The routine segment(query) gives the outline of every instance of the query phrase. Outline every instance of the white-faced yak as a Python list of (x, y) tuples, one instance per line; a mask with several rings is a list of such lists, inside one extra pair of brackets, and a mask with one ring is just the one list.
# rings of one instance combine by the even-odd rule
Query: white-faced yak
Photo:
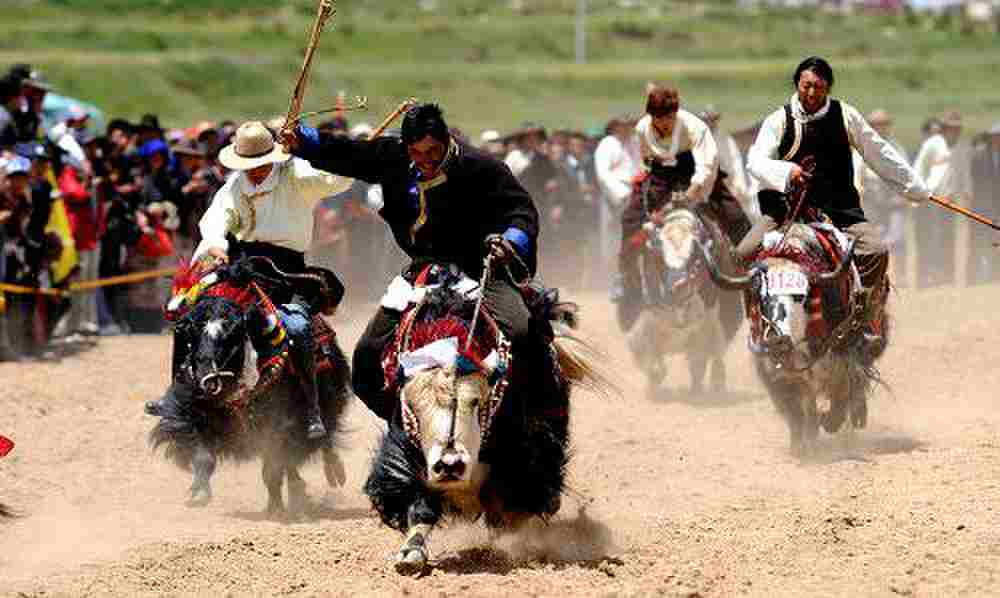
[(549, 329), (546, 378), (526, 381), (518, 379), (518, 356), (511, 354), (510, 343), (487, 312), (482, 311), (471, 344), (465, 345), (474, 319), (477, 286), (466, 278), (458, 280), (445, 275), (447, 268), (435, 265), (438, 283), (428, 288), (417, 288), (393, 342), (388, 346), (383, 361), (388, 386), (398, 394), (399, 405), (377, 452), (364, 490), (384, 523), (406, 535), (394, 566), (403, 575), (421, 572), (428, 564), (428, 543), (431, 530), (446, 514), (470, 520), (481, 517), (490, 528), (513, 528), (533, 517), (550, 519), (560, 508), (569, 456), (570, 395), (575, 385), (588, 385), (600, 392), (610, 387), (593, 369), (594, 352), (558, 321), (553, 334), (551, 322), (565, 316), (564, 307), (551, 292), (533, 313)]
[(705, 251), (705, 260), (718, 284), (744, 289), (751, 324), (749, 344), (758, 373), (779, 413), (784, 417), (789, 428), (791, 449), (794, 455), (807, 456), (813, 452), (820, 427), (832, 434), (840, 429), (849, 416), (853, 427), (864, 428), (867, 422), (867, 400), (877, 375), (873, 362), (884, 352), (885, 344), (874, 354), (863, 346), (861, 336), (865, 316), (857, 271), (852, 265), (854, 245), (831, 225), (794, 223), (767, 234), (760, 249), (749, 258), (750, 265), (745, 275), (731, 276), (720, 273), (712, 255)]

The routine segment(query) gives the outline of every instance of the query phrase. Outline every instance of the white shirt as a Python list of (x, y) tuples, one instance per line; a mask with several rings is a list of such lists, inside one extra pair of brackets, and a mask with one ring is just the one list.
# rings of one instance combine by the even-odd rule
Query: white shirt
[(533, 159), (533, 154), (529, 154), (520, 149), (513, 149), (507, 156), (504, 161), (511, 170), (515, 177), (519, 177), (523, 171), (527, 169), (530, 165)]
[(234, 172), (216, 193), (208, 209), (200, 221), (199, 226), (203, 239), (196, 250), (193, 259), (200, 259), (212, 246), (228, 251), (227, 232), (232, 232), (239, 240), (265, 242), (301, 252), (306, 252), (311, 244), (314, 225), (313, 212), (315, 205), (323, 199), (350, 189), (353, 180), (317, 170), (304, 160), (293, 158), (283, 163), (275, 164), (267, 178), (255, 186), (243, 172)]
[(690, 151), (694, 157), (695, 171), (690, 184), (699, 190), (699, 199), (707, 198), (713, 188), (719, 165), (718, 149), (708, 126), (695, 115), (680, 108), (670, 138), (661, 137), (652, 124), (652, 116), (647, 114), (637, 124), (635, 129), (638, 136), (643, 167), (647, 168), (647, 162), (655, 160), (666, 166), (676, 166), (678, 154)]
[(608, 135), (599, 143), (594, 156), (597, 179), (607, 198), (614, 206), (621, 206), (632, 193), (632, 181), (639, 171), (638, 146), (633, 142), (622, 143), (616, 136)]
[(951, 149), (943, 135), (937, 134), (925, 140), (920, 149), (914, 164), (917, 171), (926, 181), (930, 189), (936, 193), (942, 193), (946, 191), (943, 187), (948, 175), (951, 159)]
[(914, 164), (914, 168), (927, 182), (928, 186), (934, 194), (961, 201), (971, 194), (972, 188), (970, 163), (971, 165), (970, 148), (968, 144), (960, 143), (950, 147), (947, 141), (940, 133), (927, 139), (921, 147)]
[[(841, 101), (844, 122), (851, 147), (858, 152), (866, 164), (874, 171), (896, 192), (914, 202), (922, 202), (928, 199), (930, 192), (922, 179), (908, 163), (899, 151), (877, 133), (864, 118), (857, 109)], [(796, 165), (792, 162), (783, 160), (777, 154), (783, 134), (786, 120), (784, 108), (779, 108), (766, 118), (748, 155), (747, 165), (749, 173), (756, 179), (761, 189), (768, 189), (787, 193), (791, 173)], [(825, 116), (829, 109), (830, 102), (814, 114), (806, 115), (799, 104), (797, 95), (793, 95), (791, 102), (794, 122), (807, 123)]]

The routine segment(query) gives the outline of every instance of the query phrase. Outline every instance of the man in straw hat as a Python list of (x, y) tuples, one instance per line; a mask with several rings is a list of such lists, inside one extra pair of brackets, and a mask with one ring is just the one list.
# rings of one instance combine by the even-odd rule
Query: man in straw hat
[[(384, 137), (371, 140), (357, 140), (318, 133), (315, 129), (300, 126), (283, 140), (292, 151), (320, 168), (381, 185), (384, 201), (379, 213), (389, 226), (400, 248), (412, 258), (455, 264), (470, 278), (480, 279), (486, 254), (493, 255), (495, 264), (509, 264), (514, 271), (523, 270), (522, 276), (534, 276), (537, 260), (538, 215), (534, 202), (506, 165), (483, 152), (454, 139), (437, 104), (419, 104), (405, 113), (400, 138)], [(542, 373), (549, 351), (516, 284), (500, 267), (484, 291), (484, 304), (510, 339), (516, 362), (525, 364), (512, 385), (551, 378)], [(356, 394), (378, 416), (390, 421), (398, 404), (393, 391), (386, 390), (381, 360), (383, 349), (394, 339), (402, 314), (395, 306), (380, 306), (355, 348), (352, 383)]]
[(795, 207), (789, 199), (790, 192), (797, 186), (805, 186), (804, 207), (822, 211), (834, 225), (856, 241), (856, 260), (866, 300), (866, 325), (863, 336), (873, 355), (883, 346), (882, 317), (887, 290), (888, 252), (877, 229), (867, 221), (856, 182), (852, 150), (860, 154), (864, 161), (898, 193), (915, 203), (927, 202), (931, 194), (922, 178), (908, 165), (902, 155), (877, 132), (852, 105), (828, 97), (835, 80), (832, 68), (824, 58), (813, 56), (801, 62), (791, 78), (796, 90), (786, 105), (770, 114), (764, 121), (748, 154), (748, 170), (760, 183), (760, 212), (767, 217), (758, 222), (741, 245), (741, 253), (747, 254), (763, 236), (764, 231), (787, 218)]
[(217, 264), (226, 262), (230, 235), (240, 242), (240, 247), (246, 254), (267, 257), (284, 273), (312, 272), (324, 276), (330, 290), (326, 296), (305, 298), (310, 310), (296, 304), (282, 305), (278, 308), (287, 331), (299, 349), (290, 352), (308, 404), (307, 435), (311, 440), (327, 436), (319, 411), (315, 368), (312, 351), (311, 313), (332, 311), (343, 295), (343, 287), (333, 274), (316, 268), (307, 269), (304, 254), (311, 244), (314, 208), (322, 199), (343, 192), (351, 186), (351, 180), (316, 170), (303, 160), (293, 159), (277, 144), (271, 131), (261, 122), (251, 121), (237, 128), (233, 143), (220, 150), (219, 160), (227, 168), (234, 171), (215, 195), (199, 226), (202, 236), (193, 258)]

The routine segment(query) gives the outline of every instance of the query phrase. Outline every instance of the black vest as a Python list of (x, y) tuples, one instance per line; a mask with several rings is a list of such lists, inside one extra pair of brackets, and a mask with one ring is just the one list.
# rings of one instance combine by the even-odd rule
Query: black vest
[(691, 150), (676, 154), (676, 164), (672, 166), (665, 166), (655, 159), (650, 162), (650, 175), (643, 184), (642, 191), (643, 200), (648, 211), (655, 211), (669, 201), (673, 192), (686, 190), (690, 184), (694, 174), (696, 165)]
[[(806, 157), (814, 157), (815, 168), (805, 199), (806, 205), (817, 208), (829, 217), (838, 228), (844, 228), (865, 220), (859, 192), (854, 184), (854, 170), (852, 158), (852, 150), (844, 121), (842, 105), (837, 100), (831, 100), (829, 110), (823, 118), (806, 123), (797, 123), (793, 118), (790, 104), (784, 107), (786, 119), (784, 133), (778, 149), (778, 159), (788, 161), (801, 165)], [(758, 194), (762, 212), (780, 222), (784, 220), (790, 208), (785, 194), (765, 189)]]

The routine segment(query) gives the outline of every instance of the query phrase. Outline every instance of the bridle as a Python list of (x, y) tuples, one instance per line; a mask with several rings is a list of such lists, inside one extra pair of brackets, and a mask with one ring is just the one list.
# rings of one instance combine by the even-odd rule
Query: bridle
[[(454, 441), (459, 409), (458, 383), (461, 376), (474, 371), (482, 371), (482, 364), (473, 362), (473, 358), (469, 357), (469, 351), (480, 321), (496, 336), (498, 363), (496, 369), (486, 382), (490, 392), (479, 400), (479, 416), (482, 438), (484, 443), (488, 437), (492, 422), (498, 411), (508, 384), (511, 355), (510, 343), (491, 315), (481, 309), (486, 287), (493, 273), (492, 257), (488, 253), (484, 260), (483, 274), (479, 284), (480, 293), (476, 303), (472, 319), (468, 327), (466, 341), (459, 354), (459, 361), (455, 366), (455, 370), (450, 391), (451, 399), (451, 417), (448, 437), (450, 446)], [(411, 347), (414, 326), (420, 314), (426, 306), (430, 298), (430, 293), (425, 293), (419, 302), (411, 308), (401, 323), (399, 346), (400, 351)], [(419, 423), (416, 416), (408, 405), (402, 392), (400, 392), (400, 406), (404, 428), (413, 443), (420, 444)]]

